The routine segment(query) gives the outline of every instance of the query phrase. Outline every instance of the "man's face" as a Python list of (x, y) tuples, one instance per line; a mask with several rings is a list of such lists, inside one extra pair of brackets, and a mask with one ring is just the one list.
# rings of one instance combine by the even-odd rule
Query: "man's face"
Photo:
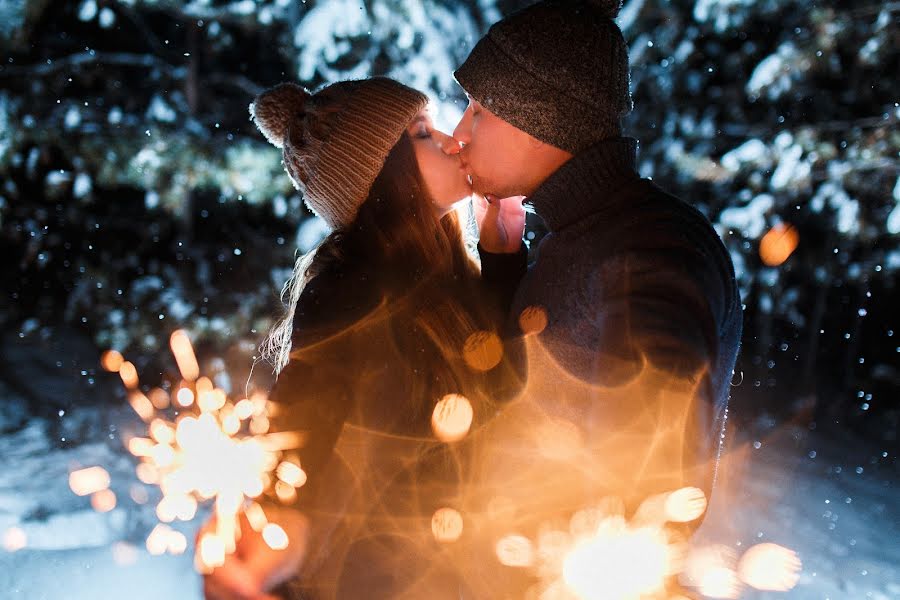
[(463, 164), (471, 177), (474, 191), (480, 194), (492, 194), (500, 198), (518, 195), (527, 195), (530, 190), (529, 165), (532, 153), (531, 136), (503, 120), (486, 109), (477, 101), (470, 97), (468, 106), (453, 134), (454, 138), (464, 145), (460, 153)]

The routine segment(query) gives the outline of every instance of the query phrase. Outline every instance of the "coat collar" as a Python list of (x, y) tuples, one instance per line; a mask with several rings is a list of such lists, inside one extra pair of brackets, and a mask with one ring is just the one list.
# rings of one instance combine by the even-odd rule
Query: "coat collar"
[(610, 194), (628, 182), (640, 179), (636, 169), (637, 140), (633, 138), (618, 137), (604, 140), (586, 149), (573, 157), (547, 178), (543, 184), (527, 199), (526, 203), (531, 204), (550, 230), (556, 231), (580, 220), (597, 211), (609, 202)]

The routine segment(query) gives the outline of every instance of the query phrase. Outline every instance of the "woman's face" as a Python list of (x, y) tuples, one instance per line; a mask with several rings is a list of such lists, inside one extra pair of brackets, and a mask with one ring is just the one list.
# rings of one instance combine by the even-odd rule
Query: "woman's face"
[(469, 179), (460, 159), (458, 142), (451, 136), (436, 130), (427, 112), (423, 109), (410, 124), (407, 131), (413, 144), (417, 162), (428, 193), (431, 198), (437, 215), (441, 217), (448, 213), (456, 203), (470, 196), (472, 192)]

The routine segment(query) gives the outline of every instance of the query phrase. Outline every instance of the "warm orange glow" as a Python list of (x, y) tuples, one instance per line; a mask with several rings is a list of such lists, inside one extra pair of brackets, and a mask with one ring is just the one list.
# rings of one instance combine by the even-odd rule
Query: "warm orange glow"
[(160, 388), (154, 388), (149, 392), (148, 396), (153, 406), (158, 410), (166, 410), (170, 405), (170, 399), (168, 394)]
[(245, 510), (245, 515), (251, 527), (254, 531), (261, 532), (268, 522), (267, 518), (263, 509), (257, 502), (252, 502)]
[(157, 444), (150, 450), (150, 456), (156, 467), (165, 468), (170, 466), (176, 461), (176, 454), (174, 449), (170, 446), (166, 444)]
[(136, 389), (138, 385), (138, 375), (135, 367), (130, 361), (125, 361), (119, 367), (118, 372), (126, 388), (131, 389)]
[(706, 497), (704, 492), (698, 488), (692, 487), (685, 487), (668, 494), (665, 503), (665, 514), (669, 522), (689, 522), (697, 519), (705, 512), (707, 505)]
[(170, 337), (170, 347), (175, 358), (180, 372), (183, 379), (190, 381), (196, 380), (199, 375), (199, 368), (191, 342), (187, 334), (184, 330), (175, 330)]
[(171, 531), (168, 536), (167, 545), (167, 551), (173, 555), (180, 555), (184, 553), (187, 548), (187, 539), (181, 532), (175, 531)]
[(488, 331), (476, 331), (469, 336), (464, 344), (463, 353), (463, 357), (467, 365), (474, 370), (479, 371), (488, 371), (497, 365), (502, 358), (504, 352), (502, 343), (499, 337), (496, 333)]
[(83, 496), (89, 495), (101, 490), (107, 489), (110, 484), (110, 477), (107, 471), (103, 467), (96, 466), (74, 471), (69, 474), (69, 486), (76, 495)]
[(471, 426), (473, 419), (473, 409), (471, 403), (463, 396), (456, 394), (448, 394), (441, 399), (434, 408), (431, 422), (433, 431), (438, 439), (445, 442), (455, 442), (465, 437)]
[(169, 496), (164, 496), (157, 506), (156, 511), (157, 518), (164, 523), (169, 523), (175, 520), (176, 516), (176, 508), (172, 500)]
[(117, 350), (108, 350), (101, 355), (101, 365), (106, 371), (113, 372), (118, 372), (124, 361), (123, 357)]
[(546, 327), (548, 323), (547, 311), (541, 306), (532, 305), (523, 310), (519, 317), (519, 326), (524, 335), (535, 335), (541, 333)]
[(512, 567), (529, 567), (533, 562), (534, 558), (534, 554), (531, 542), (526, 537), (519, 535), (509, 535), (498, 541), (495, 548), (498, 559), (501, 564)]
[(27, 535), (20, 527), (9, 527), (4, 533), (3, 540), (4, 549), (8, 552), (15, 552), (26, 547), (27, 543)]
[(686, 577), (691, 586), (698, 588), (703, 595), (715, 598), (736, 598), (740, 592), (741, 585), (733, 566), (736, 561), (734, 549), (719, 544), (692, 549), (687, 559), (684, 571)]
[(111, 511), (115, 508), (117, 500), (115, 495), (110, 489), (105, 489), (93, 493), (91, 497), (91, 503), (94, 510), (102, 513)]
[(796, 249), (799, 243), (799, 234), (796, 228), (790, 224), (780, 223), (771, 228), (763, 237), (760, 241), (759, 251), (762, 262), (768, 266), (778, 266), (785, 262)]
[(146, 548), (150, 554), (156, 556), (164, 554), (168, 547), (169, 533), (172, 531), (170, 527), (159, 523), (151, 532), (146, 539)]
[(275, 492), (280, 501), (285, 504), (291, 504), (297, 499), (297, 492), (295, 487), (281, 480), (280, 480), (275, 483)]
[(188, 388), (184, 387), (179, 389), (176, 395), (176, 401), (180, 406), (185, 407), (189, 407), (194, 401), (194, 394), (192, 390)]
[(432, 531), (434, 537), (437, 541), (447, 543), (456, 541), (461, 537), (463, 530), (463, 520), (462, 516), (456, 509), (445, 507), (437, 510), (433, 515), (431, 523)]
[(129, 393), (128, 398), (129, 403), (141, 419), (145, 421), (148, 421), (152, 419), (154, 415), (154, 408), (148, 397), (139, 391), (136, 390)]
[(156, 467), (149, 463), (141, 463), (136, 468), (136, 473), (138, 478), (141, 482), (149, 485), (153, 485), (159, 483), (159, 473)]
[(254, 411), (254, 407), (253, 403), (248, 399), (241, 399), (235, 406), (233, 414), (238, 418), (242, 420), (248, 419), (252, 416)]
[(264, 415), (252, 417), (250, 421), (249, 430), (253, 435), (261, 435), (267, 433), (270, 425), (269, 419)]
[(288, 547), (288, 537), (284, 529), (278, 525), (273, 523), (268, 523), (262, 530), (262, 535), (265, 542), (268, 546), (274, 550), (282, 550)]
[(199, 378), (196, 382), (195, 386), (197, 398), (198, 397), (207, 392), (211, 392), (214, 388), (212, 381), (208, 378), (204, 376)]
[(294, 487), (301, 487), (307, 482), (307, 475), (300, 466), (288, 461), (282, 461), (277, 468), (276, 473), (279, 478), (286, 483)]
[(745, 583), (759, 590), (774, 591), (787, 591), (791, 589), (797, 584), (802, 564), (796, 553), (784, 547), (770, 543), (762, 543), (754, 546), (747, 550), (741, 558), (738, 565), (738, 577)]
[(151, 421), (150, 428), (150, 433), (153, 439), (160, 444), (170, 444), (174, 441), (175, 433), (173, 428), (167, 423), (161, 419), (156, 418)]
[(563, 579), (569, 588), (582, 600), (619, 599), (636, 598), (657, 593), (663, 589), (665, 578), (668, 573), (668, 559), (667, 540), (659, 529), (650, 527), (630, 529), (621, 517), (611, 517), (602, 522), (594, 537), (580, 542), (567, 555), (563, 564)]
[(224, 407), (227, 400), (225, 393), (219, 389), (215, 389), (198, 394), (197, 404), (201, 411), (206, 412), (218, 411)]
[[(236, 542), (240, 538), (239, 515), (244, 510), (256, 529), (265, 532), (266, 541), (274, 548), (287, 547), (286, 532), (276, 526), (269, 527), (261, 507), (253, 502), (245, 510), (248, 499), (260, 496), (274, 483), (274, 492), (284, 502), (294, 502), (297, 497), (297, 488), (305, 484), (306, 474), (292, 455), (282, 455), (284, 451), (302, 447), (305, 436), (302, 432), (291, 431), (268, 434), (269, 418), (278, 408), (259, 391), (235, 404), (230, 402), (224, 390), (215, 387), (210, 378), (200, 376), (190, 342), (184, 332), (176, 331), (169, 340), (183, 378), (173, 393), (175, 404), (183, 413), (172, 422), (161, 411), (169, 408), (171, 402), (168, 392), (154, 387), (149, 398), (137, 389), (138, 379), (133, 364), (123, 361), (117, 370), (129, 390), (129, 403), (147, 424), (147, 435), (131, 438), (127, 444), (130, 452), (141, 460), (136, 469), (138, 479), (145, 484), (158, 486), (163, 495), (155, 509), (160, 523), (145, 540), (150, 554), (182, 554), (189, 546), (184, 535), (163, 524), (177, 520), (189, 521), (197, 515), (199, 500), (214, 500), (215, 532), (205, 534), (198, 543), (194, 564), (201, 573), (207, 573), (224, 562), (225, 555), (236, 551)], [(82, 495), (92, 494), (92, 504), (98, 511), (112, 510), (117, 499), (109, 489), (109, 477), (101, 467), (72, 472), (70, 481), (73, 491)], [(149, 498), (148, 490), (133, 484), (128, 493), (137, 504), (145, 504)], [(242, 435), (243, 421), (248, 419), (249, 432)], [(108, 353), (106, 363), (111, 364), (115, 355)]]
[(206, 566), (214, 568), (223, 565), (225, 560), (225, 542), (215, 534), (207, 533), (200, 538), (199, 547), (199, 555), (202, 561)]
[(227, 435), (232, 436), (236, 434), (240, 430), (241, 424), (241, 420), (234, 414), (232, 413), (225, 416), (222, 420), (222, 429)]
[(703, 575), (699, 583), (698, 588), (703, 595), (713, 598), (737, 598), (740, 592), (740, 584), (734, 570), (724, 566), (710, 567)]
[(154, 441), (148, 438), (138, 437), (129, 439), (128, 444), (128, 449), (135, 457), (141, 457), (150, 456), (151, 450), (155, 445)]

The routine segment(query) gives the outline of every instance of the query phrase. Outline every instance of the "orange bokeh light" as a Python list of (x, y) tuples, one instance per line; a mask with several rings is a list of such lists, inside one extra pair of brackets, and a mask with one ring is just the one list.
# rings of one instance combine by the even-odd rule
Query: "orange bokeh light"
[(445, 442), (455, 442), (465, 437), (471, 426), (474, 414), (472, 406), (468, 399), (458, 394), (448, 394), (437, 403), (433, 411), (432, 420), (432, 428), (437, 438)]
[(445, 507), (437, 510), (433, 515), (431, 523), (433, 535), (437, 541), (447, 543), (456, 541), (461, 537), (463, 529), (463, 519), (461, 514), (456, 509)]
[(499, 337), (496, 333), (488, 331), (476, 331), (469, 336), (464, 344), (463, 353), (463, 357), (467, 365), (474, 370), (479, 371), (488, 371), (497, 365), (502, 358), (504, 352), (502, 343)]
[(799, 243), (799, 234), (796, 228), (790, 224), (780, 223), (771, 228), (763, 237), (760, 241), (759, 254), (763, 263), (768, 266), (777, 266), (783, 264), (797, 248)]

